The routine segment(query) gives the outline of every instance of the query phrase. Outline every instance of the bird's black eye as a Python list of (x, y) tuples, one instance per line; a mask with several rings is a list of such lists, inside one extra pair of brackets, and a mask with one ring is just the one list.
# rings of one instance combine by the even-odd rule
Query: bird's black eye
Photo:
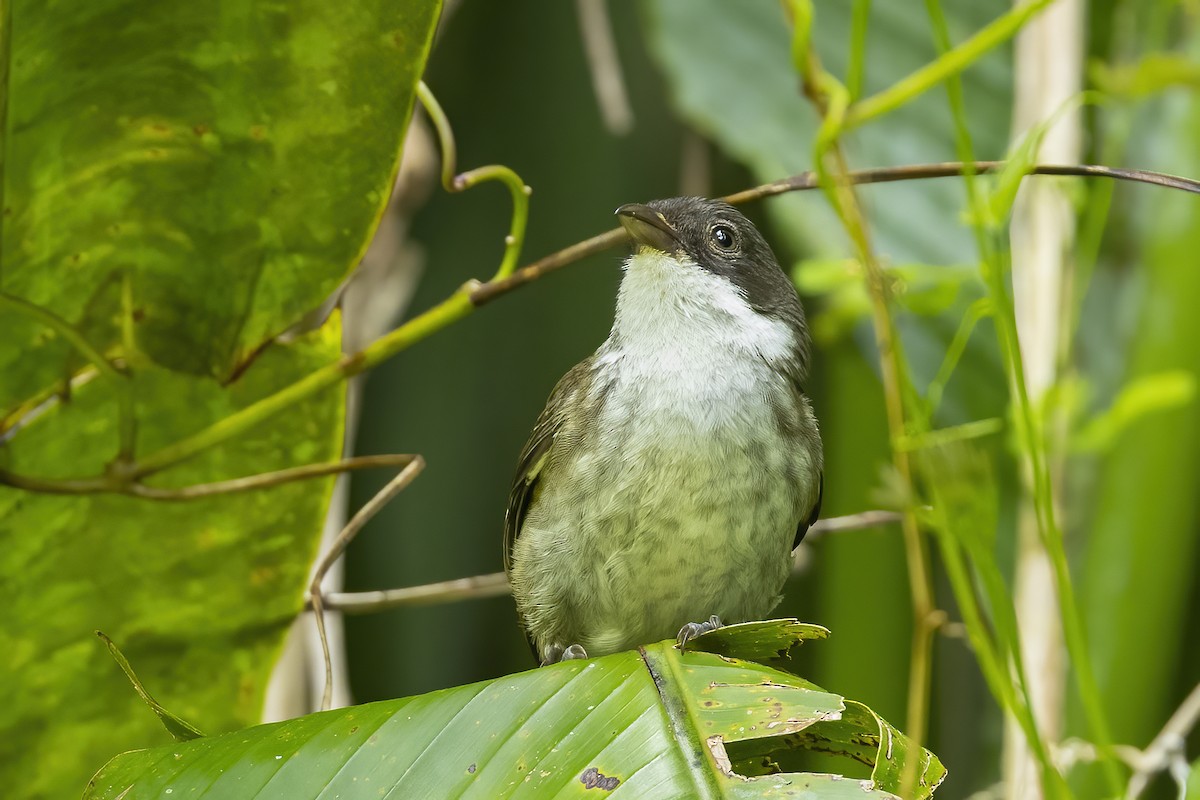
[(710, 231), (711, 238), (718, 248), (725, 250), (732, 250), (735, 245), (735, 236), (731, 227), (724, 224), (717, 224), (712, 227)]

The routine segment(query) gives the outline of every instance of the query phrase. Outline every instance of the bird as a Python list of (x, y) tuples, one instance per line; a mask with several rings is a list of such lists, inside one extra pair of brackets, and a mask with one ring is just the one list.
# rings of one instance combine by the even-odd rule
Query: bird
[(817, 421), (805, 390), (812, 343), (801, 301), (766, 240), (750, 220), (728, 203), (696, 196), (622, 205), (615, 214), (635, 246), (623, 266), (611, 333), (595, 352), (566, 373), (555, 386), (519, 457), (504, 519), (504, 567), (511, 584), (520, 623), (540, 664), (601, 656), (674, 637), (680, 645), (723, 624), (762, 619), (780, 603), (795, 548), (819, 515), (823, 492), (823, 451)]

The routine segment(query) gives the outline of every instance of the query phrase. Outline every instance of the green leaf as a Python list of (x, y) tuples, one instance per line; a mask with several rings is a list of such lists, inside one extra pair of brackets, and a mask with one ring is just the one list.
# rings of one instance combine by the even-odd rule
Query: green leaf
[[(129, 322), (139, 353), (165, 368), (229, 379), (267, 342), (324, 300), (358, 262), (388, 198), (439, 2), (342, 2), (146, 4), (135, 0), (103, 0), (52, 8), (33, 0), (13, 1), (11, 49), (0, 61), (11, 63), (3, 154), (0, 289), (51, 310), (79, 328), (101, 353), (119, 346), (123, 321)], [(62, 340), (34, 321), (3, 309), (0, 349), (0, 418), (79, 369), (81, 360)]]
[(807, 640), (823, 639), (829, 637), (829, 630), (821, 626), (790, 620), (767, 620), (727, 625), (708, 632), (690, 641), (688, 647), (720, 655), (726, 655), (761, 662), (790, 658), (794, 649)]
[[(177, 443), (341, 357), (340, 318), (283, 345), (274, 337), (321, 303), (357, 264), (390, 193), (405, 131), (440, 7), (437, 0), (164, 5), (115, 0), (54, 6), (19, 0), (0, 5), (3, 53), (0, 240), (0, 465), (16, 474), (46, 479), (103, 476), (124, 442), (140, 455)], [(181, 503), (165, 503), (116, 494), (56, 495), (0, 488), (0, 600), (8, 611), (0, 637), (0, 783), (16, 797), (60, 797), (79, 786), (112, 751), (158, 744), (165, 734), (91, 635), (99, 627), (113, 636), (166, 707), (210, 732), (241, 728), (261, 718), (263, 691), (287, 629), (299, 611), (334, 481), (324, 479)], [(239, 437), (147, 479), (160, 488), (206, 483), (339, 458), (342, 450), (345, 394), (339, 385), (309, 398)], [(89, 347), (112, 360), (99, 374), (78, 351)], [(117, 423), (129, 397), (133, 413)]]
[[(118, 495), (49, 495), (0, 488), (0, 599), (7, 613), (0, 638), (0, 782), (14, 798), (69, 797), (113, 750), (152, 746), (167, 739), (158, 719), (149, 713), (92, 632), (99, 627), (117, 641), (164, 706), (206, 731), (226, 731), (260, 720), (265, 686), (288, 626), (303, 606), (303, 595), (332, 488), (329, 478), (186, 502), (164, 503)], [(193, 432), (302, 377), (341, 355), (339, 318), (286, 346), (271, 345), (233, 385), (152, 367), (136, 373), (140, 443), (152, 448)], [(250, 435), (177, 466), (155, 483), (176, 486), (220, 480), (337, 458), (341, 452), (344, 392), (338, 386), (261, 425)], [(94, 379), (20, 430), (4, 451), (14, 472), (47, 476), (98, 473), (113, 453), (112, 381)]]
[(1089, 76), (1100, 90), (1112, 95), (1132, 100), (1142, 99), (1174, 87), (1200, 88), (1200, 63), (1182, 54), (1165, 52), (1153, 52), (1130, 64), (1110, 65), (1100, 61), (1093, 61), (1089, 66)]
[[(829, 344), (850, 333), (856, 324), (870, 317), (871, 306), (861, 269), (853, 259), (804, 259), (793, 269), (793, 279), (800, 292), (809, 295), (821, 295), (825, 299), (811, 319), (812, 332), (818, 343)], [(899, 306), (921, 316), (937, 316), (955, 307), (963, 293), (977, 298), (983, 289), (974, 266), (960, 265), (931, 265), (915, 263), (885, 266), (892, 285), (893, 296)]]
[(128, 679), (136, 693), (150, 708), (160, 720), (167, 731), (177, 741), (187, 741), (204, 736), (203, 732), (193, 725), (164, 707), (150, 695), (119, 648), (107, 635), (100, 631), (96, 631), (97, 637), (101, 639)]
[(1072, 444), (1074, 449), (1081, 451), (1098, 451), (1108, 449), (1125, 429), (1143, 417), (1154, 413), (1180, 408), (1193, 402), (1196, 392), (1196, 376), (1191, 372), (1183, 370), (1168, 370), (1162, 372), (1134, 377), (1120, 389), (1111, 406), (1088, 421), (1074, 438)]
[[(319, 714), (226, 735), (117, 756), (94, 777), (84, 798), (95, 800), (206, 792), (214, 796), (245, 798), (380, 797), (606, 796), (611, 791), (638, 798), (717, 797), (894, 798), (907, 750), (907, 740), (865, 707), (824, 691), (788, 673), (726, 655), (680, 650), (666, 642), (589, 661), (572, 661), (488, 682)], [(829, 774), (797, 773), (742, 775), (734, 771), (745, 759), (782, 756), (805, 746), (842, 754), (873, 766), (871, 780), (855, 780)], [(743, 644), (753, 653), (785, 651), (822, 629), (785, 620), (739, 626), (697, 639), (735, 651)], [(935, 757), (923, 751), (920, 799), (929, 797), (946, 773)]]

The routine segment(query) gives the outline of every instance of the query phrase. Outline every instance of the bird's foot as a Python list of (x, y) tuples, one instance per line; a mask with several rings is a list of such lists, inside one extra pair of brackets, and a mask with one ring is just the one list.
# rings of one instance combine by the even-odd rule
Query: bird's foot
[(564, 648), (561, 644), (550, 644), (543, 647), (542, 662), (543, 666), (556, 663), (560, 661), (571, 660), (588, 659), (588, 654), (581, 644), (573, 644)]
[(708, 621), (699, 623), (691, 622), (684, 625), (679, 631), (677, 635), (677, 643), (681, 651), (685, 651), (687, 643), (691, 640), (701, 635), (717, 629), (723, 626), (723, 624), (718, 616), (712, 614)]

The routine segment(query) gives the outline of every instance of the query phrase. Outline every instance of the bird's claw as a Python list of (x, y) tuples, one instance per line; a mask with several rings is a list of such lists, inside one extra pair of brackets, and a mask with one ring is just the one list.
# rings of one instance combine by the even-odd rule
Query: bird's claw
[(684, 625), (677, 634), (677, 645), (681, 651), (686, 651), (686, 646), (689, 641), (697, 637), (722, 627), (723, 624), (718, 616), (712, 614), (708, 621), (699, 623), (691, 622)]
[(543, 652), (542, 665), (547, 665), (556, 663), (567, 660), (572, 660), (587, 659), (588, 655), (583, 646), (579, 644), (573, 644), (564, 648), (561, 644), (551, 644), (544, 647)]

